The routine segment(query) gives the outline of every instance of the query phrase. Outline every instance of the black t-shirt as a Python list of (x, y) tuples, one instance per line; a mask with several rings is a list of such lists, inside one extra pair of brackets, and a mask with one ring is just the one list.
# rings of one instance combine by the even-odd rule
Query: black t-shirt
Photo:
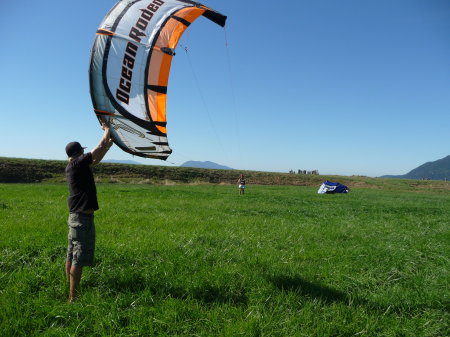
[(90, 165), (93, 162), (91, 153), (89, 152), (78, 157), (69, 162), (65, 170), (66, 176), (68, 183), (69, 189), (68, 206), (71, 213), (81, 212), (87, 210), (99, 210), (96, 192), (96, 188), (93, 174)]

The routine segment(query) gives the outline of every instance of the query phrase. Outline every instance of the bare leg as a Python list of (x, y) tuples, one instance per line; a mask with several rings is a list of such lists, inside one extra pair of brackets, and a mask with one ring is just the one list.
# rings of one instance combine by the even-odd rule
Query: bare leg
[(70, 269), (70, 286), (68, 302), (72, 302), (76, 299), (77, 295), (78, 288), (80, 283), (82, 272), (82, 267), (77, 267), (79, 266), (72, 265)]
[(69, 261), (66, 261), (65, 267), (65, 271), (67, 279), (67, 281), (71, 282), (70, 281), (70, 270), (72, 266), (72, 262), (68, 260)]

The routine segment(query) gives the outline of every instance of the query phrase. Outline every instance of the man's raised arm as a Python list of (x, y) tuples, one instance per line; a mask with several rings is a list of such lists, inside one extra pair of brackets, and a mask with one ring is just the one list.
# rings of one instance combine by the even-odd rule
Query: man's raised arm
[(102, 128), (104, 131), (102, 138), (99, 143), (91, 152), (93, 161), (92, 165), (95, 165), (99, 163), (103, 158), (113, 143), (113, 141), (110, 137), (110, 127), (104, 122), (102, 122)]

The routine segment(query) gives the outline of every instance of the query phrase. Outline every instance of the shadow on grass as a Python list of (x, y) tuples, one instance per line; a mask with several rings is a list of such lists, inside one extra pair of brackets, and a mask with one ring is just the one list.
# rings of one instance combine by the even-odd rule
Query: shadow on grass
[(395, 316), (408, 314), (413, 315), (418, 312), (428, 309), (433, 309), (442, 310), (442, 307), (425, 305), (401, 305), (401, 303), (384, 305), (361, 298), (357, 296), (353, 296), (327, 286), (308, 281), (299, 276), (278, 275), (274, 277), (268, 277), (269, 281), (276, 286), (279, 290), (287, 292), (292, 292), (300, 296), (311, 299), (317, 299), (322, 301), (327, 304), (338, 303), (342, 303), (352, 308), (360, 307), (367, 311), (377, 315)]
[(138, 294), (144, 292), (148, 292), (157, 297), (162, 298), (172, 298), (184, 300), (197, 300), (202, 302), (207, 305), (222, 304), (227, 304), (237, 306), (244, 306), (248, 304), (248, 299), (245, 289), (239, 285), (227, 283), (221, 284), (212, 284), (206, 280), (193, 284), (187, 284), (183, 283), (184, 278), (179, 275), (168, 274), (163, 276), (162, 275), (148, 274), (144, 269), (136, 270), (121, 270), (119, 269), (115, 272), (109, 271), (105, 273), (98, 272), (103, 268), (99, 268), (93, 275), (82, 283), (82, 286), (86, 288), (101, 288), (104, 292), (114, 296), (121, 294)]
[(376, 315), (389, 315), (398, 310), (395, 306), (391, 305), (387, 307), (374, 302), (372, 302), (357, 296), (353, 296), (327, 286), (308, 281), (299, 276), (278, 275), (274, 277), (269, 277), (269, 279), (276, 287), (282, 291), (292, 292), (308, 299), (317, 299), (326, 304), (341, 303), (353, 308), (359, 307), (364, 308), (365, 311), (370, 312)]
[(224, 287), (213, 285), (205, 284), (190, 291), (191, 296), (195, 299), (203, 302), (206, 304), (228, 304), (238, 306), (246, 306), (248, 303), (248, 298), (243, 289), (231, 289)]
[(279, 289), (285, 291), (294, 292), (301, 296), (309, 298), (313, 298), (320, 299), (326, 303), (341, 302), (349, 303), (351, 300), (346, 294), (342, 292), (326, 286), (313, 283), (306, 280), (298, 276), (293, 276), (279, 275), (268, 279)]
[[(139, 293), (147, 291), (160, 298), (172, 298), (184, 300), (189, 300), (191, 299), (200, 301), (207, 305), (222, 304), (226, 304), (238, 306), (247, 305), (248, 301), (247, 294), (241, 289), (231, 289), (225, 286), (207, 284), (203, 284), (192, 287), (186, 287), (174, 284), (168, 279), (148, 279), (144, 276), (137, 274), (129, 275), (125, 278), (119, 277), (114, 278), (110, 277), (101, 279), (101, 286), (114, 296), (120, 293)], [(98, 286), (98, 281), (94, 281), (90, 284), (86, 284), (86, 286)]]

